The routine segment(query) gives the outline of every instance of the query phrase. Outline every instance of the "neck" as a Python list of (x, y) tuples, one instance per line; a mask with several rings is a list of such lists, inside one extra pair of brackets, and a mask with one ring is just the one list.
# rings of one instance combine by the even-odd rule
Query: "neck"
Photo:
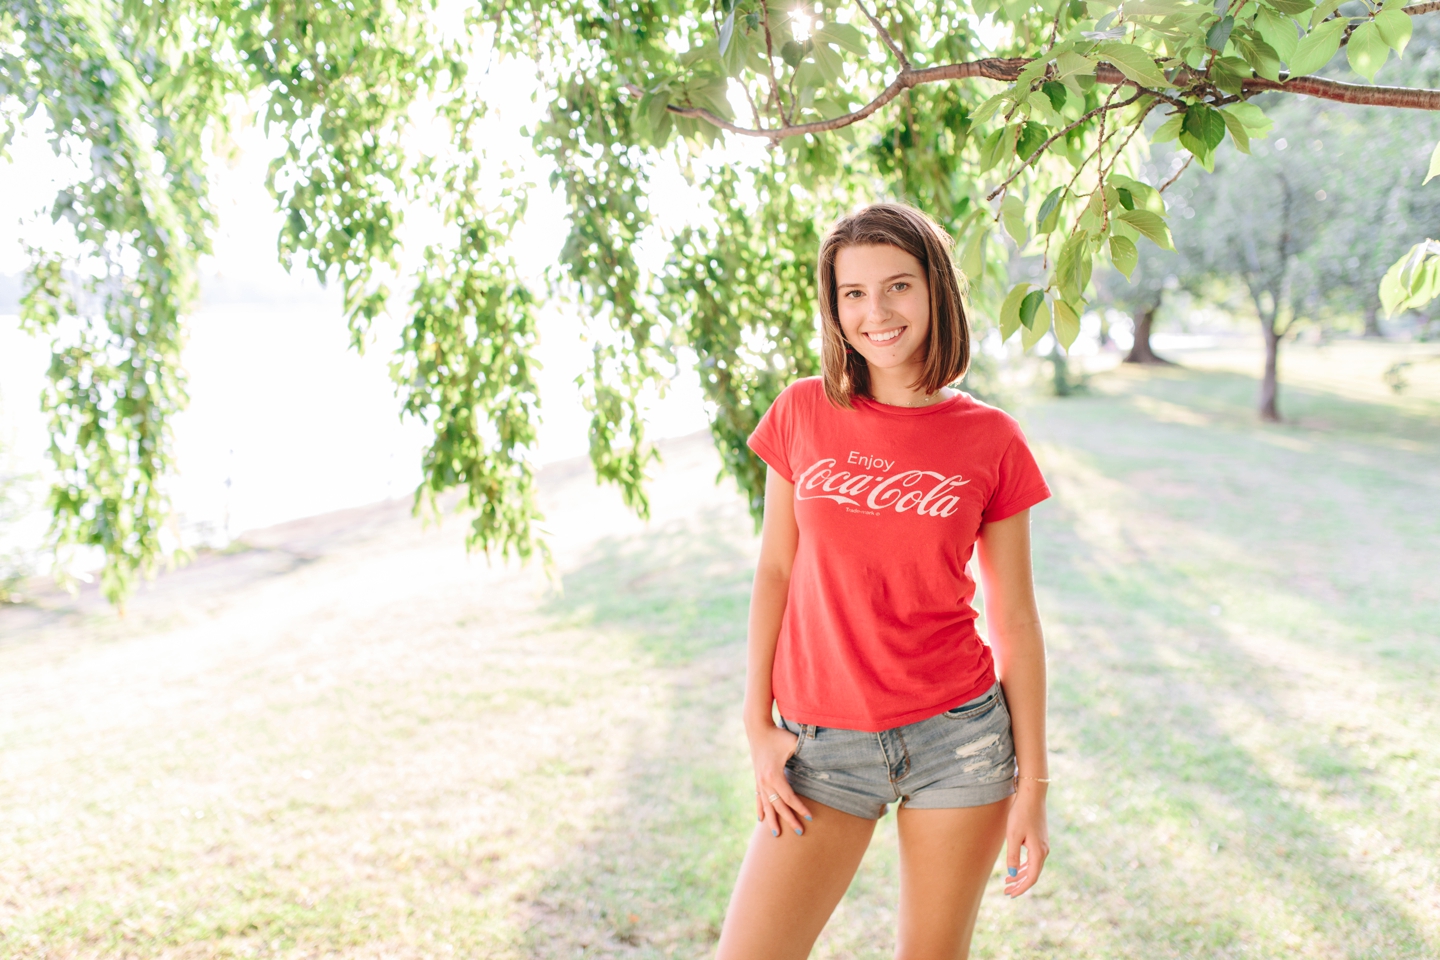
[(883, 404), (899, 406), (919, 406), (935, 402), (951, 392), (943, 388), (934, 394), (926, 394), (924, 390), (913, 385), (923, 375), (923, 365), (913, 364), (901, 368), (878, 369), (872, 365), (868, 367), (870, 394), (873, 400)]

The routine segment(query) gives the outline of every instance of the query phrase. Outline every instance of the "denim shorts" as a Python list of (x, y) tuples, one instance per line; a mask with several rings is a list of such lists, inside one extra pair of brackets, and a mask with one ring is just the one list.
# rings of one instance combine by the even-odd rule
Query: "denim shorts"
[(858, 817), (877, 819), (885, 814), (889, 802), (900, 802), (912, 809), (934, 809), (982, 806), (1013, 795), (1016, 766), (1009, 712), (998, 681), (981, 696), (933, 717), (877, 733), (796, 723), (781, 717), (781, 725), (800, 739), (786, 766), (786, 776), (796, 793)]

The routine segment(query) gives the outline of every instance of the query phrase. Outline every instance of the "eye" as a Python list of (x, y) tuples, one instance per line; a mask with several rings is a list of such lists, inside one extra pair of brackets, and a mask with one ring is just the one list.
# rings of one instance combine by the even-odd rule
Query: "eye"
[(852, 290), (847, 291), (844, 295), (846, 298), (853, 299), (857, 298), (862, 295), (862, 291), (852, 289)]
[(902, 292), (910, 288), (910, 283), (903, 281), (899, 281), (892, 286), (892, 290), (898, 292)]

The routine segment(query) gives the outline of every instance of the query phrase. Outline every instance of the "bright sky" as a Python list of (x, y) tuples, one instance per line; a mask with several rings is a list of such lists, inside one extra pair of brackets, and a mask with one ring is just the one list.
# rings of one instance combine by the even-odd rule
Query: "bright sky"
[[(386, 369), (399, 332), (395, 320), (378, 324), (374, 343), (362, 358), (351, 351), (337, 296), (307, 277), (289, 277), (277, 263), (274, 246), (280, 222), (263, 182), (273, 147), (253, 128), (239, 137), (244, 154), (234, 169), (218, 168), (212, 193), (221, 215), (213, 260), (205, 265), (207, 300), (190, 322), (184, 361), (190, 382), (191, 406), (175, 426), (179, 468), (174, 498), (185, 529), (206, 541), (288, 519), (411, 493), (417, 483), (426, 427), (401, 420)], [(524, 167), (536, 182), (526, 221), (510, 242), (522, 270), (540, 289), (543, 270), (555, 262), (566, 233), (563, 199), (548, 187), (546, 174), (518, 130), (540, 112), (528, 96), (531, 80), (522, 64), (497, 67), (487, 82), (496, 116), (489, 157)], [(37, 405), (48, 360), (48, 345), (20, 333), (15, 316), (0, 318), (0, 472), (43, 471), (47, 433)], [(544, 414), (537, 459), (542, 463), (585, 454), (587, 421), (574, 379), (588, 364), (588, 348), (579, 335), (579, 322), (555, 306), (542, 314), (541, 387)], [(12, 163), (0, 169), (0, 273), (18, 274), (25, 265), (23, 240), (52, 235), (47, 216), (37, 218), (64, 172), (40, 136), (30, 135), (12, 146)], [(697, 378), (692, 373), (676, 382), (664, 401), (651, 400), (648, 415), (652, 437), (677, 436), (707, 426)], [(663, 208), (693, 211), (695, 202), (675, 173)]]

